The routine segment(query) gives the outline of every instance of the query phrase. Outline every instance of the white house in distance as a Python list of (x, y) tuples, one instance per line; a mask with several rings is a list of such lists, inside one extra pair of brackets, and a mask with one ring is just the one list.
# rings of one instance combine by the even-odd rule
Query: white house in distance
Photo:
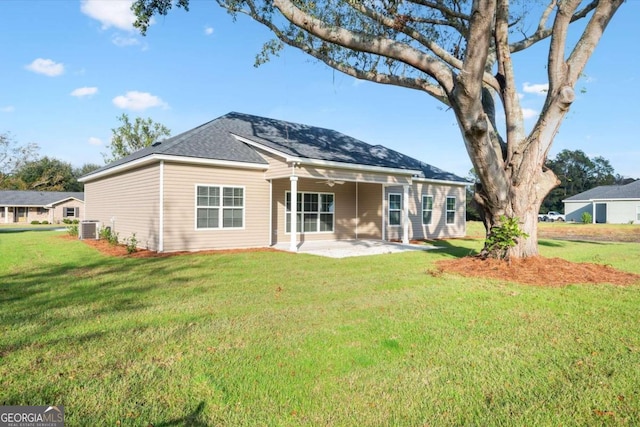
[(84, 193), (80, 192), (27, 191), (9, 190), (0, 190), (0, 224), (21, 223), (27, 224), (33, 221), (47, 221), (52, 224), (61, 222), (65, 219), (79, 219), (84, 206)]
[(232, 112), (184, 133), (154, 144), (82, 177), (85, 187), (85, 220), (111, 227), (124, 239), (135, 233), (141, 247), (163, 252), (237, 248), (268, 247), (284, 242), (294, 252), (302, 242), (314, 240), (371, 239), (407, 241), (412, 239), (460, 237), (465, 235), (465, 203), (467, 180), (382, 146), (373, 146), (333, 130)]
[(571, 221), (581, 222), (583, 213), (590, 213), (593, 223), (629, 224), (628, 223), (640, 224), (640, 179), (625, 185), (615, 185), (599, 186), (573, 196), (563, 200), (565, 212), (566, 220)]

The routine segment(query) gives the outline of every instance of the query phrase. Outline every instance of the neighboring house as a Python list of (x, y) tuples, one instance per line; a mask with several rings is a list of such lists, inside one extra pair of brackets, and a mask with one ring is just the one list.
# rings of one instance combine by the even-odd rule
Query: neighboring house
[(624, 185), (612, 185), (596, 187), (563, 200), (565, 211), (566, 221), (582, 222), (582, 214), (586, 212), (592, 216), (593, 223), (609, 223), (614, 224), (631, 223), (640, 224), (640, 179), (631, 183)]
[(265, 247), (284, 242), (294, 252), (302, 242), (311, 240), (372, 239), (408, 241), (412, 239), (458, 237), (465, 236), (465, 190), (469, 181), (382, 146), (373, 146), (332, 130), (233, 112), (179, 135), (152, 145), (80, 178), (85, 185), (85, 220), (99, 222), (100, 226), (109, 226), (124, 239), (134, 234), (142, 247), (163, 252), (234, 248)]
[(61, 223), (64, 218), (73, 220), (80, 219), (83, 210), (84, 202), (84, 193), (80, 192), (65, 192), (31, 191), (0, 190), (0, 224), (17, 223), (23, 223), (27, 224), (33, 221), (47, 221), (53, 224)]

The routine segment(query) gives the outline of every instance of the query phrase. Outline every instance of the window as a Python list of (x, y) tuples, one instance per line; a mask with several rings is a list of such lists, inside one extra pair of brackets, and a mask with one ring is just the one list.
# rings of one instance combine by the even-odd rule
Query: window
[(454, 224), (455, 222), (456, 198), (454, 197), (447, 197), (446, 202), (446, 224)]
[(64, 207), (63, 210), (63, 217), (79, 217), (79, 208), (69, 207)]
[(422, 224), (425, 225), (431, 224), (432, 220), (433, 202), (433, 196), (427, 195), (422, 195)]
[(637, 206), (636, 211), (636, 221), (640, 222), (640, 206)]
[(196, 205), (196, 228), (201, 229), (230, 228), (242, 228), (244, 223), (244, 188), (240, 187), (197, 186)]
[(37, 213), (38, 215), (42, 215), (46, 213), (47, 213), (47, 209), (46, 209), (43, 207), (38, 207), (37, 209)]
[(388, 208), (389, 226), (399, 226), (401, 223), (402, 196), (401, 194), (400, 194), (391, 193), (388, 197)]
[[(313, 193), (297, 192), (297, 221), (296, 228), (297, 232), (313, 233), (314, 232), (334, 232), (334, 194), (330, 193)], [(286, 192), (286, 232), (291, 233), (291, 192)]]

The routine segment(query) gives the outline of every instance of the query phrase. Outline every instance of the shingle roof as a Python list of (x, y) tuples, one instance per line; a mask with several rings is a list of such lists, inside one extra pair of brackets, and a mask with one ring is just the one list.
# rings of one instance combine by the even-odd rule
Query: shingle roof
[(566, 199), (563, 201), (587, 201), (597, 199), (640, 199), (640, 179), (631, 183), (624, 185), (617, 185), (599, 186), (578, 194), (577, 194)]
[(0, 206), (38, 206), (40, 207), (66, 199), (73, 198), (84, 201), (84, 192), (58, 192), (34, 191), (2, 190), (0, 193)]
[(233, 135), (239, 136), (289, 156), (305, 159), (321, 160), (362, 165), (421, 171), (425, 178), (461, 182), (469, 182), (465, 179), (380, 145), (373, 146), (364, 142), (333, 130), (234, 112), (227, 114), (193, 129), (145, 148), (93, 172), (89, 175), (99, 172), (154, 154), (161, 154), (261, 164), (268, 163), (251, 146), (237, 140)]

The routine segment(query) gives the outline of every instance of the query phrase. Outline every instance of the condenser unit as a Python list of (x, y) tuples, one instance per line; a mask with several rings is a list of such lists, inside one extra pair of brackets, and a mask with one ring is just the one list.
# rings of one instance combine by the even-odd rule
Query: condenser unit
[(80, 225), (79, 234), (79, 238), (83, 240), (90, 239), (99, 240), (99, 231), (100, 225), (98, 221), (84, 220), (86, 221), (81, 221)]

